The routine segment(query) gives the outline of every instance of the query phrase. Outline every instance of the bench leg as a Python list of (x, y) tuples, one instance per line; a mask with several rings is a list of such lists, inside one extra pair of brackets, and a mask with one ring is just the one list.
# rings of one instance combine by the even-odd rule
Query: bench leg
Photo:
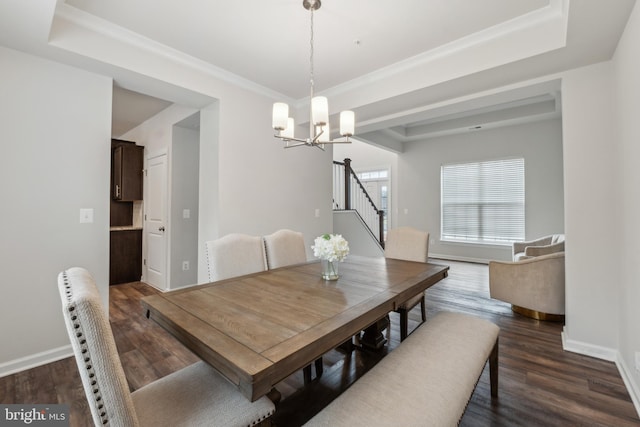
[(491, 353), (489, 357), (490, 381), (491, 391), (491, 397), (497, 397), (498, 393), (498, 346), (499, 348), (498, 342), (498, 338), (497, 338)]

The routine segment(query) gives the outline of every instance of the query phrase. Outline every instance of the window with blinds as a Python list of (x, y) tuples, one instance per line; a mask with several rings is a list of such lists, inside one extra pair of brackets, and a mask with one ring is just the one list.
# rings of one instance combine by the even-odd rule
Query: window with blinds
[(441, 240), (494, 244), (506, 244), (515, 241), (524, 240), (525, 224), (524, 159), (519, 158), (470, 163), (443, 165), (441, 169)]

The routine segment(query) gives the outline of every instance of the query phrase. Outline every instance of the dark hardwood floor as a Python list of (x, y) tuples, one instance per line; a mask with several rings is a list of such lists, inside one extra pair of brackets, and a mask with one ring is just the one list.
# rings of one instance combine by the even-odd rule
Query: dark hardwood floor
[[(484, 371), (461, 422), (463, 426), (640, 426), (640, 420), (614, 363), (563, 351), (561, 341), (562, 324), (537, 321), (512, 313), (508, 304), (488, 298), (488, 270), (486, 265), (434, 260), (451, 266), (450, 276), (427, 291), (427, 318), (442, 310), (465, 312), (491, 320), (500, 326), (499, 398), (491, 400), (487, 367)], [(140, 297), (158, 292), (145, 284), (138, 282), (110, 287), (110, 315), (113, 330), (131, 391), (194, 362), (197, 358), (161, 328), (144, 317), (139, 302)], [(349, 354), (335, 350), (323, 356), (324, 372), (321, 378), (304, 387), (301, 371), (287, 378), (277, 387), (283, 396), (273, 421), (279, 427), (301, 425), (399, 344), (398, 316), (391, 312), (391, 333), (387, 349), (381, 353), (355, 351)], [(92, 422), (74, 359), (69, 358), (12, 375), (0, 379), (0, 403), (66, 403), (71, 405), (71, 426), (90, 426)], [(410, 329), (416, 326), (420, 315), (419, 306), (410, 313)]]

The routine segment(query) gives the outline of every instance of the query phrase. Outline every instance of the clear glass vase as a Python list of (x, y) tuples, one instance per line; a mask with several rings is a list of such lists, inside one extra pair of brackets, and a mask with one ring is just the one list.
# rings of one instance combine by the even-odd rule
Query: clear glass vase
[(326, 280), (336, 280), (339, 278), (338, 269), (338, 261), (329, 261), (325, 259), (321, 259), (322, 273), (322, 278)]

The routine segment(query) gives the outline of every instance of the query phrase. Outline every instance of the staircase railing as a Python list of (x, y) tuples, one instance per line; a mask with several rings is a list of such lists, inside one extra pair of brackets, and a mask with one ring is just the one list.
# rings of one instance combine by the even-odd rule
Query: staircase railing
[(384, 219), (385, 211), (378, 209), (361, 182), (351, 167), (351, 159), (346, 158), (343, 162), (333, 161), (333, 210), (354, 210), (358, 213), (373, 235), (377, 237), (380, 244), (384, 249)]

